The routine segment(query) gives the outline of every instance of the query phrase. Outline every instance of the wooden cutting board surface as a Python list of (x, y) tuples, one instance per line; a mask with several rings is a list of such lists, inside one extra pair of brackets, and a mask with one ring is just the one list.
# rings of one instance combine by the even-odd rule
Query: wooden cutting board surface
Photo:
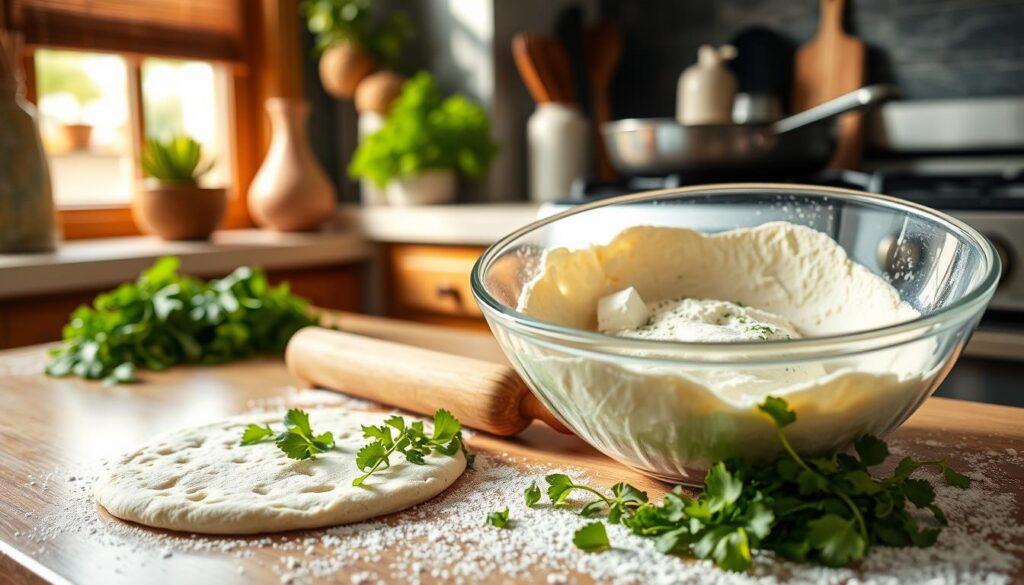
[[(52, 379), (42, 375), (45, 347), (0, 351), (0, 583), (36, 583), (40, 574), (52, 582), (99, 583), (110, 585), (148, 583), (280, 583), (287, 555), (297, 557), (299, 563), (311, 562), (299, 551), (284, 552), (279, 547), (253, 544), (245, 557), (218, 551), (164, 553), (143, 541), (160, 531), (147, 530), (116, 541), (103, 533), (120, 523), (89, 504), (75, 511), (72, 496), (83, 487), (67, 478), (75, 470), (124, 451), (158, 433), (251, 410), (256, 405), (282, 407), (281, 397), (294, 395), (293, 383), (280, 359), (260, 359), (215, 367), (182, 367), (158, 374), (147, 373), (143, 384), (112, 387), (76, 379)], [(960, 464), (958, 453), (1015, 450), (1024, 452), (1024, 410), (935, 398), (928, 400), (894, 437), (924, 445), (915, 455), (947, 457)], [(595, 483), (607, 486), (619, 481), (631, 482), (659, 498), (668, 486), (642, 476), (602, 456), (575, 437), (561, 435), (537, 423), (513, 440), (475, 434), (468, 444), (476, 452), (511, 455), (531, 463), (586, 469)], [(1000, 489), (1013, 493), (1019, 514), (1024, 507), (1024, 466), (1007, 464), (996, 476)], [(368, 569), (392, 583), (401, 581), (389, 573), (392, 552), (384, 551), (377, 562), (345, 567), (346, 574)], [(77, 514), (101, 518), (100, 533), (71, 530)], [(543, 582), (545, 575), (525, 573), (515, 579), (523, 583)], [(494, 341), (486, 334), (462, 333), (461, 337), (476, 335), (480, 345), (493, 347)], [(301, 540), (308, 533), (298, 532), (276, 537), (276, 542)], [(943, 446), (956, 443), (967, 445), (949, 453)], [(337, 575), (346, 584), (351, 575)]]
[[(799, 112), (859, 88), (865, 84), (865, 47), (860, 39), (843, 31), (843, 17), (846, 0), (820, 0), (820, 25), (817, 35), (797, 51), (795, 62), (793, 88), (791, 101), (792, 111)], [(864, 119), (862, 114), (852, 113), (840, 117), (838, 141), (835, 155), (829, 165), (840, 168), (858, 168), (861, 159), (864, 141)]]

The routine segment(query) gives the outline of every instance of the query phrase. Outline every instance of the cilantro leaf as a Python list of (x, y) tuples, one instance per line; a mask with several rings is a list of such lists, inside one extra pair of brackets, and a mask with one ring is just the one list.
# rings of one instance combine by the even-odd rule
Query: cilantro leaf
[(913, 504), (919, 508), (923, 508), (933, 504), (935, 497), (935, 493), (933, 488), (928, 481), (921, 479), (908, 479), (902, 483), (902, 492)]
[(274, 433), (268, 425), (260, 426), (256, 424), (250, 424), (244, 430), (240, 444), (245, 446), (260, 442), (273, 436)]
[(861, 461), (864, 465), (869, 467), (881, 464), (890, 454), (886, 443), (880, 439), (872, 435), (863, 435), (854, 441), (854, 447)]
[(382, 463), (388, 465), (388, 452), (384, 445), (379, 441), (375, 441), (365, 445), (357, 452), (356, 465), (358, 469), (365, 471), (375, 467)]
[(942, 471), (945, 481), (950, 485), (962, 489), (966, 489), (970, 487), (971, 481), (967, 476), (956, 471), (944, 463), (942, 465)]
[(286, 428), (293, 432), (309, 436), (313, 434), (309, 423), (308, 414), (304, 411), (297, 409), (290, 409), (286, 414), (283, 421)]
[(796, 416), (795, 412), (791, 410), (785, 400), (772, 396), (768, 396), (762, 404), (758, 406), (759, 410), (770, 416), (777, 427), (781, 429), (796, 421)]
[(525, 502), (526, 506), (532, 508), (540, 501), (541, 496), (541, 492), (535, 481), (524, 490)]
[(849, 520), (834, 514), (826, 514), (807, 523), (809, 531), (808, 538), (813, 548), (818, 552), (823, 563), (829, 566), (837, 567), (844, 566), (855, 560), (863, 558), (867, 551), (867, 543), (858, 531), (853, 520)]
[(603, 523), (597, 521), (586, 525), (579, 529), (574, 533), (573, 542), (576, 547), (587, 552), (596, 552), (606, 550), (610, 548), (610, 543)]
[(296, 433), (287, 433), (280, 434), (276, 441), (277, 446), (290, 458), (299, 460), (312, 459), (318, 450), (308, 439)]
[(432, 441), (436, 443), (447, 443), (454, 439), (461, 429), (461, 425), (457, 419), (447, 410), (441, 409), (436, 411), (434, 418), (434, 425)]
[(705, 492), (711, 512), (719, 511), (733, 504), (742, 494), (743, 483), (732, 475), (723, 462), (717, 462), (709, 471), (705, 479)]
[(558, 505), (564, 502), (572, 490), (574, 485), (571, 479), (566, 474), (550, 474), (545, 479), (548, 484), (547, 494), (553, 505)]
[(509, 524), (509, 510), (506, 506), (503, 510), (491, 512), (487, 515), (486, 523), (498, 528), (507, 528)]

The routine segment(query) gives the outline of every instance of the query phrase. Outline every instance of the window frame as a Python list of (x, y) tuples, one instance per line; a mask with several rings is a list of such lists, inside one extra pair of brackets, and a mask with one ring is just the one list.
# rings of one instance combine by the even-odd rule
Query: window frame
[[(261, 107), (266, 98), (273, 96), (301, 96), (301, 79), (297, 76), (283, 75), (273, 70), (273, 66), (282, 64), (282, 57), (299, 55), (297, 33), (289, 30), (298, 26), (298, 0), (261, 0), (257, 2), (244, 2), (242, 11), (243, 60), (224, 62), (229, 69), (229, 143), (231, 151), (231, 184), (225, 220), (220, 229), (234, 229), (254, 227), (247, 208), (246, 196), (250, 184), (261, 163), (269, 142), (269, 126)], [(133, 221), (130, 203), (125, 205), (81, 206), (57, 209), (58, 224), (65, 240), (138, 235), (142, 233)], [(124, 58), (128, 67), (129, 121), (132, 127), (134, 163), (137, 177), (141, 177), (139, 154), (144, 143), (141, 66), (143, 59), (150, 57), (174, 58), (173, 55), (118, 51), (114, 53)], [(35, 105), (37, 98), (34, 52), (39, 49), (83, 50), (79, 48), (53, 45), (32, 45), (26, 43), (22, 57), (26, 98)], [(183, 55), (179, 58), (198, 60), (195, 56)]]

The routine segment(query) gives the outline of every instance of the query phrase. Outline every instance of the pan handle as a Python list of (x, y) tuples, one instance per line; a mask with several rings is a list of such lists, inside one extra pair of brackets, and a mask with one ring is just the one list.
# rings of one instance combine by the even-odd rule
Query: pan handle
[(898, 90), (895, 85), (883, 84), (877, 84), (861, 88), (775, 122), (772, 127), (776, 134), (781, 134), (836, 117), (848, 112), (874, 107), (898, 96)]

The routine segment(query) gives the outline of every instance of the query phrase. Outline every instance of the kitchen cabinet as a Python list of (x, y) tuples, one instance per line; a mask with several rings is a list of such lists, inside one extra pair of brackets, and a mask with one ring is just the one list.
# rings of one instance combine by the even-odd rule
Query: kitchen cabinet
[(487, 329), (482, 314), (473, 297), (470, 284), (470, 273), (476, 260), (484, 251), (484, 247), (466, 246), (391, 244), (386, 247), (386, 267), (385, 278), (387, 293), (386, 310), (389, 316), (421, 322), (475, 329)]
[[(83, 304), (90, 304), (96, 295), (115, 287), (105, 286), (95, 289), (8, 299), (0, 299), (0, 349), (16, 347), (53, 341), (60, 339), (62, 329), (74, 309)], [(340, 265), (274, 270), (268, 272), (268, 277), (273, 284), (288, 282), (293, 292), (310, 300), (313, 305), (323, 308), (356, 311), (361, 308), (362, 265), (349, 263)], [(207, 279), (223, 275), (197, 274)]]

